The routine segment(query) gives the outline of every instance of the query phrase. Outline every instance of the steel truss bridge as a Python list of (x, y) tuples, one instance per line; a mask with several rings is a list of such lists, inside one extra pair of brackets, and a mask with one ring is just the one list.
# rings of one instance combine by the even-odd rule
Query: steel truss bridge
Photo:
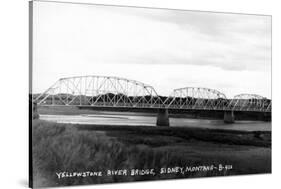
[(176, 89), (167, 97), (158, 95), (154, 88), (151, 86), (138, 81), (118, 77), (96, 76), (81, 76), (75, 77), (61, 78), (44, 92), (40, 94), (33, 94), (34, 102), (42, 106), (70, 106), (93, 107), (105, 107), (140, 108), (167, 109), (203, 110), (241, 111), (260, 112), (271, 112), (271, 100), (255, 94), (241, 94), (234, 96), (234, 98), (229, 99), (222, 93), (214, 89), (195, 87), (188, 87)]

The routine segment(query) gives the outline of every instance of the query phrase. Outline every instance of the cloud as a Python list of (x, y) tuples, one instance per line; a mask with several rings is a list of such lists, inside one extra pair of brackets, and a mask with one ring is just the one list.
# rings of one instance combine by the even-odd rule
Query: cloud
[[(265, 16), (213, 13), (206, 12), (135, 8), (103, 6), (87, 6), (83, 5), (35, 2), (34, 13), (34, 80), (36, 84), (34, 89), (40, 91), (47, 88), (60, 77), (75, 75), (97, 74), (102, 75), (115, 75), (135, 79), (152, 85), (167, 95), (174, 87), (185, 87), (191, 85), (198, 85), (228, 92), (230, 96), (237, 92), (249, 92), (270, 96), (271, 68), (271, 17)], [(243, 82), (238, 80), (243, 78)]]
[[(159, 44), (154, 51), (150, 51), (140, 55), (136, 53), (130, 53), (131, 56), (148, 59), (142, 63), (180, 64), (211, 65), (225, 69), (235, 69), (239, 70), (248, 69), (258, 70), (265, 69), (270, 69), (271, 55), (271, 16), (218, 13), (192, 11), (153, 9), (132, 8), (122, 7), (100, 7), (106, 12), (113, 13), (122, 16), (130, 17), (139, 25), (134, 27), (144, 30), (143, 26), (153, 30), (155, 35), (151, 34), (149, 41), (142, 37), (142, 42), (148, 41), (147, 46), (151, 47), (151, 43)], [(163, 41), (159, 43), (159, 38), (162, 36)], [(146, 21), (146, 25), (141, 23)], [(170, 61), (163, 61), (165, 59)], [(157, 28), (161, 29), (160, 32)], [(170, 37), (173, 41), (169, 40)], [(157, 54), (158, 58), (154, 55)]]

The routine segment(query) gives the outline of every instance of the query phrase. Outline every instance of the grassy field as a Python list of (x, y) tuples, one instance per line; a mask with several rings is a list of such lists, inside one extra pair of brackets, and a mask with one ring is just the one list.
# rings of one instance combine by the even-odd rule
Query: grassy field
[[(137, 181), (163, 179), (217, 176), (262, 173), (271, 173), (271, 132), (251, 132), (229, 131), (187, 128), (164, 128), (150, 127), (110, 126), (77, 125), (53, 123), (40, 120), (33, 120), (32, 133), (33, 141), (32, 145), (33, 155), (33, 171), (34, 187), (76, 185), (103, 183)], [(149, 169), (152, 168), (156, 170), (154, 175), (123, 176), (113, 175), (109, 176), (69, 178), (58, 179), (56, 173), (64, 171), (68, 172), (93, 170), (100, 171), (104, 173), (108, 170), (133, 169)], [(216, 170), (212, 171), (203, 171), (169, 174), (160, 174), (161, 168), (209, 165), (231, 165), (233, 169), (220, 171)]]

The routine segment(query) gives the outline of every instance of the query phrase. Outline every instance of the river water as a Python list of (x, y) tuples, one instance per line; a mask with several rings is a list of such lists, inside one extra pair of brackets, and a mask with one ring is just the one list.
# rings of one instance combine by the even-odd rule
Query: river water
[[(119, 125), (142, 126), (155, 126), (156, 120), (156, 115), (152, 115), (139, 113), (118, 113), (114, 112), (114, 113), (107, 112), (103, 113), (99, 112), (98, 114), (90, 114), (68, 115), (51, 115), (41, 114), (39, 119), (61, 123), (83, 124), (102, 125)], [(190, 118), (170, 118), (170, 127), (195, 127), (199, 128), (220, 129), (240, 130), (247, 131), (271, 131), (271, 122), (255, 121), (237, 121), (232, 124), (226, 124), (221, 120), (194, 119)]]

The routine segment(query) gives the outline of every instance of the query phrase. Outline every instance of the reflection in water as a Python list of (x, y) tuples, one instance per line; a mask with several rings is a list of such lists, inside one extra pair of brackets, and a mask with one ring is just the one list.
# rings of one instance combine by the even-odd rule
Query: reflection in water
[[(104, 125), (120, 125), (143, 126), (155, 126), (156, 120), (156, 115), (146, 115), (135, 113), (130, 113), (126, 114), (122, 113), (118, 114), (117, 112), (110, 114), (109, 113), (101, 114), (103, 113), (95, 114), (67, 115), (40, 115), (40, 119), (50, 121), (54, 121), (60, 123), (87, 124)], [(271, 122), (253, 121), (237, 121), (233, 124), (226, 124), (221, 120), (194, 119), (190, 118), (170, 118), (170, 127), (196, 127), (200, 128), (221, 129), (241, 130), (248, 131), (271, 131)]]

